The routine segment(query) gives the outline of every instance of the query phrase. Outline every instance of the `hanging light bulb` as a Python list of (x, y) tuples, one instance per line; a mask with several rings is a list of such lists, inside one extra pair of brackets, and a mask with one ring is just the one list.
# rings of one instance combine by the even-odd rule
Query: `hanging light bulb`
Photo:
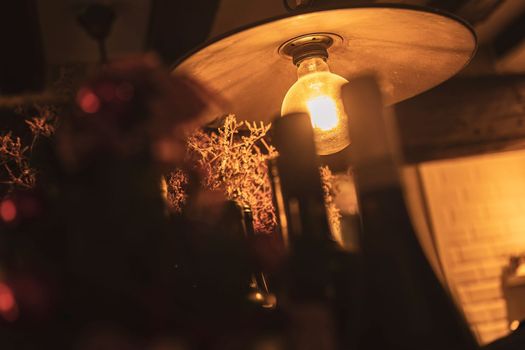
[[(293, 74), (291, 60), (296, 65), (301, 65), (296, 57), (301, 48), (313, 48), (309, 57), (324, 58), (333, 72), (348, 79), (357, 74), (372, 74), (380, 79), (385, 104), (391, 105), (421, 93), (441, 83), (457, 73), (471, 60), (476, 48), (476, 40), (473, 29), (465, 22), (444, 12), (419, 7), (387, 4), (364, 6), (353, 6), (354, 1), (335, 1), (339, 5), (326, 7), (322, 4), (334, 1), (296, 0), (286, 0), (290, 7), (296, 8), (293, 4), (313, 5), (304, 10), (268, 19), (258, 6), (251, 6), (256, 12), (252, 13), (257, 22), (246, 26), (246, 16), (233, 16), (235, 7), (224, 6), (224, 12), (219, 11), (216, 23), (226, 24), (213, 29), (219, 35), (178, 62), (172, 74), (190, 76), (211, 90), (219, 92), (230, 103), (229, 108), (218, 115), (234, 113), (249, 121), (259, 121), (270, 122), (277, 111), (290, 112), (292, 90), (282, 106), (286, 92), (296, 80), (289, 80)], [(336, 131), (347, 123), (340, 121), (339, 126), (330, 131), (321, 129), (319, 122), (315, 131), (320, 153), (328, 153), (344, 146), (336, 146), (341, 138)], [(333, 104), (320, 98), (310, 104), (320, 106), (317, 110), (333, 109)], [(218, 117), (216, 113), (206, 113), (206, 120), (212, 120)], [(308, 113), (307, 105), (299, 103), (301, 110)], [(324, 51), (314, 48), (317, 43)], [(349, 122), (353, 121), (354, 116), (349, 114)], [(264, 0), (253, 0), (252, 2), (264, 3)], [(331, 96), (337, 106), (338, 99)], [(330, 133), (333, 137), (321, 137)], [(340, 135), (347, 135), (342, 129)], [(235, 32), (229, 30), (239, 27)], [(305, 77), (299, 81), (308, 81)]]
[[(295, 40), (288, 44), (290, 54), (293, 58), (294, 63), (298, 68), (298, 81), (291, 86), (284, 98), (281, 109), (281, 116), (293, 113), (307, 113), (311, 120), (318, 154), (323, 155), (335, 153), (346, 147), (350, 142), (348, 135), (348, 117), (345, 112), (341, 97), (341, 87), (349, 81), (331, 72), (326, 61), (328, 56), (326, 48), (327, 44), (316, 37), (305, 41), (302, 37), (301, 41)], [(326, 40), (326, 37), (321, 39)]]

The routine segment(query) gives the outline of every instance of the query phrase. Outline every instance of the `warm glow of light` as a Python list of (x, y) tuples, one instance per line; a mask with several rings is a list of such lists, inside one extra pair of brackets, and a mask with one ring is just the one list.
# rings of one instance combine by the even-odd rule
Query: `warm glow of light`
[(15, 306), (15, 300), (13, 294), (11, 290), (6, 284), (0, 283), (0, 312), (5, 313), (11, 311)]
[(517, 330), (520, 325), (520, 321), (516, 320), (515, 320), (511, 322), (510, 327), (509, 327), (511, 331), (513, 331)]
[(84, 88), (85, 89), (80, 89), (77, 95), (77, 102), (80, 107), (85, 113), (92, 114), (98, 112), (100, 105), (100, 100), (90, 89)]
[(15, 220), (17, 215), (17, 210), (15, 205), (13, 201), (8, 199), (3, 201), (0, 204), (0, 215), (1, 219), (5, 222), (11, 222)]
[[(525, 207), (525, 151), (519, 150), (424, 163), (418, 167), (432, 224), (433, 238), (439, 253), (439, 258), (447, 283), (457, 296), (471, 326), (480, 336), (481, 343), (485, 344), (505, 335), (509, 327), (518, 327), (518, 322), (510, 323), (499, 315), (514, 311), (508, 316), (512, 319), (521, 320), (520, 308), (522, 302), (517, 293), (507, 293), (507, 288), (514, 288), (508, 283), (502, 283), (502, 279), (516, 277), (508, 268), (510, 257), (521, 255), (525, 250), (525, 217), (522, 212)], [(489, 310), (481, 320), (477, 311), (484, 308)], [(516, 272), (520, 276), (525, 273), (521, 264)]]
[(295, 113), (306, 113), (310, 116), (313, 128), (315, 141), (318, 154), (325, 155), (335, 153), (346, 147), (350, 142), (348, 132), (348, 119), (341, 98), (341, 87), (349, 81), (340, 76), (331, 73), (325, 60), (315, 57), (302, 61), (298, 68), (298, 80), (291, 86), (283, 100), (281, 111), (282, 116)]
[(515, 273), (517, 277), (518, 276), (525, 276), (525, 264), (521, 263), (518, 267)]
[(335, 102), (331, 97), (327, 96), (318, 96), (306, 101), (307, 108), (312, 122), (312, 127), (320, 129), (323, 131), (327, 131), (331, 130), (335, 128), (339, 125), (339, 119)]

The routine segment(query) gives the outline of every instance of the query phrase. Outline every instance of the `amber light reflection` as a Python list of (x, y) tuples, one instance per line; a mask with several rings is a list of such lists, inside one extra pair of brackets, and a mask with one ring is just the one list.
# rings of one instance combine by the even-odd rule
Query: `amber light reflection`
[(341, 100), (341, 87), (349, 82), (342, 77), (330, 72), (328, 65), (322, 58), (312, 57), (301, 62), (298, 67), (298, 79), (289, 89), (283, 100), (281, 111), (282, 116), (295, 113), (308, 113), (314, 129), (314, 136), (318, 154), (325, 155), (335, 153), (346, 147), (350, 142), (347, 128), (348, 118)]
[(11, 222), (15, 220), (17, 215), (17, 210), (15, 205), (13, 201), (9, 199), (7, 199), (1, 202), (0, 203), (0, 218), (5, 222)]
[(525, 217), (523, 213), (525, 209), (525, 150), (427, 163), (420, 167), (422, 180), (438, 250), (446, 278), (451, 286), (471, 325), (484, 344), (508, 333), (512, 321), (509, 317), (507, 305), (502, 286), (502, 271), (509, 263), (509, 256), (525, 252)]
[(15, 321), (18, 317), (18, 311), (14, 295), (12, 289), (6, 284), (0, 282), (0, 314), (5, 320), (10, 321)]
[(306, 101), (307, 108), (312, 122), (312, 127), (320, 129), (323, 131), (327, 131), (331, 130), (335, 128), (339, 125), (339, 119), (336, 105), (334, 100), (327, 96), (319, 96)]

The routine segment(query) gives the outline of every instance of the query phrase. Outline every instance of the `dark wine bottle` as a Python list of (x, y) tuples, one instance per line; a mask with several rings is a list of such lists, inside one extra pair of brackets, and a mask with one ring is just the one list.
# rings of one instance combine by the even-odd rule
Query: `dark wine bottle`
[(404, 198), (398, 170), (398, 163), (392, 151), (394, 143), (386, 123), (392, 122), (392, 115), (385, 115), (379, 90), (373, 78), (360, 78), (343, 87), (344, 104), (350, 119), (350, 131), (352, 142), (352, 157), (363, 225), (360, 243), (364, 261), (366, 281), (365, 317), (361, 324), (359, 349), (469, 350), (479, 348), (476, 341), (449, 294), (437, 278), (422, 249), (415, 233)]
[[(259, 304), (264, 308), (269, 309), (275, 309), (277, 302), (275, 295), (269, 291), (269, 286), (268, 279), (264, 272), (259, 268), (254, 268), (249, 282), (250, 288), (249, 299)], [(242, 218), (242, 228), (247, 239), (253, 239), (255, 235), (255, 231), (253, 223), (253, 214), (250, 208), (246, 206), (240, 207)]]
[(286, 304), (282, 307), (287, 311), (290, 318), (290, 337), (292, 349), (348, 349), (340, 334), (348, 328), (347, 316), (352, 305), (358, 298), (351, 295), (352, 290), (348, 283), (354, 275), (355, 261), (351, 256), (341, 250), (332, 238), (326, 212), (319, 170), (319, 162), (316, 154), (310, 118), (305, 114), (293, 114), (277, 120), (274, 124), (273, 140), (280, 156), (276, 159), (279, 186), (275, 186), (281, 229), (287, 236), (288, 245), (290, 249), (287, 276)]

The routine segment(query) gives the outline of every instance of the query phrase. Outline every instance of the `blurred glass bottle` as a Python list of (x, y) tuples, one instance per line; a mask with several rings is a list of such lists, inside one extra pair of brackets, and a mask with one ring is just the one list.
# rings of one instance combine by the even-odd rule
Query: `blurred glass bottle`
[(404, 198), (397, 165), (392, 152), (394, 141), (385, 123), (392, 122), (394, 116), (384, 114), (379, 90), (374, 79), (360, 78), (343, 87), (344, 104), (348, 113), (353, 116), (350, 131), (353, 142), (352, 155), (363, 226), (360, 243), (364, 259), (366, 282), (365, 314), (359, 333), (359, 349), (390, 349), (463, 350), (478, 349), (477, 344), (462, 316), (436, 276), (423, 251), (411, 222)]
[(327, 217), (311, 123), (307, 114), (293, 114), (277, 120), (274, 124), (273, 141), (279, 152), (276, 162), (277, 167), (272, 169), (277, 208), (279, 214), (281, 231), (290, 249), (286, 282), (286, 304), (284, 308), (290, 318), (290, 341), (293, 349), (343, 349), (349, 347), (342, 334), (348, 329), (354, 329), (349, 324), (359, 298), (355, 294), (358, 289), (357, 257), (344, 252), (332, 238)]

